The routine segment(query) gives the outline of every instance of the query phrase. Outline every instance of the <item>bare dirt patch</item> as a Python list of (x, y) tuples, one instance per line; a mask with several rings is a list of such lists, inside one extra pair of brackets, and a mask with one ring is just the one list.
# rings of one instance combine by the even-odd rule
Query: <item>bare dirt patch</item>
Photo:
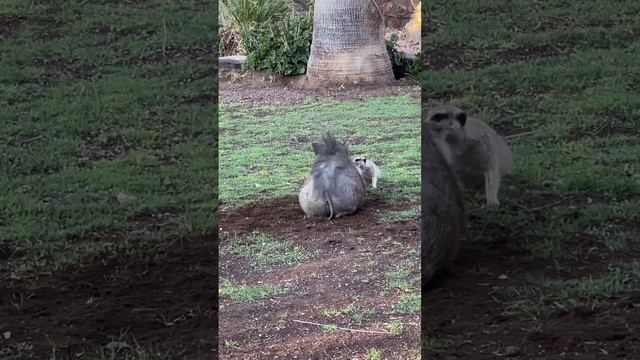
[(33, 278), (6, 278), (0, 281), (0, 310), (3, 314), (0, 332), (10, 332), (11, 337), (2, 341), (3, 348), (25, 342), (34, 346), (35, 359), (48, 359), (55, 345), (58, 358), (77, 358), (78, 354), (87, 355), (116, 339), (134, 345), (134, 339), (145, 348), (157, 347), (165, 351), (182, 352), (181, 359), (210, 359), (217, 351), (215, 328), (217, 293), (215, 287), (217, 251), (214, 236), (177, 240), (174, 245), (160, 252), (121, 255), (117, 257), (105, 258), (50, 275)]
[[(509, 358), (518, 359), (551, 358), (582, 359), (602, 359), (617, 358), (630, 359), (640, 351), (640, 309), (632, 296), (615, 299), (614, 304), (607, 310), (578, 309), (570, 312), (559, 312), (540, 319), (528, 319), (508, 314), (507, 309), (512, 304), (501, 297), (499, 291), (510, 286), (521, 286), (529, 276), (553, 273), (554, 266), (549, 262), (528, 260), (526, 252), (511, 249), (503, 244), (486, 249), (486, 244), (474, 244), (467, 242), (462, 245), (460, 256), (452, 276), (440, 280), (439, 284), (426, 292), (424, 302), (428, 306), (424, 310), (426, 336), (446, 344), (446, 348), (429, 350), (426, 355), (433, 359), (494, 359), (512, 345), (517, 351)], [(583, 263), (564, 263), (562, 275), (567, 277), (576, 276), (575, 271), (586, 274), (597, 274), (603, 270), (597, 262)], [(451, 312), (452, 308), (456, 309), (455, 314)]]
[(85, 139), (87, 145), (86, 149), (79, 162), (93, 161), (92, 162), (104, 160), (114, 160), (135, 148), (137, 144), (131, 142), (121, 135), (117, 134), (102, 133), (91, 136)]
[(0, 14), (0, 39), (7, 39), (12, 37), (16, 35), (25, 22), (27, 20), (23, 17), (16, 16)]
[[(221, 278), (230, 279), (233, 283), (255, 285), (264, 283), (275, 284), (290, 289), (287, 293), (263, 300), (235, 303), (229, 299), (222, 297), (220, 311), (221, 359), (264, 359), (300, 357), (318, 359), (362, 359), (369, 349), (379, 348), (387, 359), (409, 359), (419, 347), (419, 318), (417, 313), (396, 313), (393, 308), (407, 292), (396, 289), (385, 289), (387, 274), (404, 262), (412, 266), (412, 276), (418, 277), (419, 228), (417, 219), (389, 224), (380, 223), (378, 216), (385, 211), (407, 208), (406, 204), (391, 205), (380, 199), (368, 199), (364, 208), (353, 216), (330, 221), (323, 219), (304, 219), (295, 195), (234, 210), (222, 211), (221, 218), (222, 249), (226, 249), (234, 237), (258, 231), (295, 244), (314, 254), (311, 259), (291, 265), (281, 265), (267, 272), (254, 270), (249, 260), (226, 250), (221, 257)], [(293, 320), (332, 324), (353, 329), (388, 332), (384, 324), (394, 322), (405, 323), (405, 331), (399, 335), (351, 332), (342, 330), (328, 331), (320, 326), (300, 323)], [(326, 311), (330, 309), (343, 309), (350, 305), (372, 312), (360, 323), (348, 316), (327, 317)], [(224, 346), (235, 342), (236, 346)]]
[(266, 73), (241, 73), (233, 72), (220, 75), (220, 94), (219, 99), (221, 103), (240, 103), (249, 105), (272, 104), (299, 104), (312, 99), (318, 100), (322, 99), (345, 100), (361, 100), (367, 97), (380, 96), (408, 95), (414, 98), (419, 98), (421, 93), (419, 86), (407, 80), (401, 80), (386, 84), (352, 87), (329, 86), (317, 89), (303, 89), (293, 84), (302, 77), (291, 77), (270, 79)]

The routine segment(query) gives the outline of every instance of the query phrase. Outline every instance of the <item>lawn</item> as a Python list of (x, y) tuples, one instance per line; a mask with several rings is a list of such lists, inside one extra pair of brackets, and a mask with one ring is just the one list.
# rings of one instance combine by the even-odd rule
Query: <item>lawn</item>
[[(215, 351), (213, 342), (193, 327), (214, 322), (215, 243), (217, 199), (216, 153), (217, 149), (215, 31), (214, 25), (217, 2), (187, 1), (168, 3), (161, 1), (117, 2), (89, 1), (36, 2), (7, 0), (0, 7), (0, 175), (0, 304), (7, 321), (0, 325), (0, 330), (11, 337), (0, 342), (0, 354), (12, 359), (63, 357), (76, 353), (82, 358), (176, 358), (186, 358)], [(198, 296), (167, 295), (161, 305), (154, 291), (196, 292)], [(179, 317), (196, 306), (202, 310), (174, 326), (167, 317)], [(181, 283), (190, 283), (190, 288), (180, 288)]]
[[(487, 360), (506, 353), (556, 359), (563, 352), (567, 358), (594, 358), (596, 353), (624, 358), (640, 352), (640, 310), (637, 306), (640, 274), (638, 266), (640, 219), (640, 93), (640, 4), (634, 1), (602, 2), (592, 1), (564, 2), (492, 1), (474, 3), (463, 1), (433, 1), (426, 8), (428, 29), (422, 43), (427, 72), (423, 73), (423, 95), (429, 103), (452, 101), (462, 105), (468, 112), (493, 125), (501, 134), (508, 136), (515, 153), (515, 170), (501, 188), (502, 209), (495, 212), (472, 212), (455, 274), (427, 294), (424, 318), (427, 328), (426, 356), (437, 359), (453, 354)], [(474, 209), (482, 205), (482, 196), (466, 195), (467, 208)]]

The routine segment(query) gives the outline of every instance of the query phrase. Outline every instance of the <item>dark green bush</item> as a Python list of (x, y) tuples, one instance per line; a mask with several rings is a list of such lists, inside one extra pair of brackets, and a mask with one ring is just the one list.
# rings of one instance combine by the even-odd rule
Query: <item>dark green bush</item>
[(385, 43), (387, 52), (390, 58), (393, 72), (396, 79), (404, 77), (405, 73), (405, 67), (404, 58), (402, 54), (396, 49), (396, 44), (398, 40), (398, 34), (392, 34), (389, 39), (385, 39)]
[(283, 75), (297, 75), (306, 73), (306, 65), (309, 57), (312, 37), (313, 15), (310, 13), (300, 15), (292, 13), (282, 21), (271, 24), (264, 24), (255, 29), (248, 48), (252, 50), (248, 53), (243, 67), (248, 70), (267, 70), (271, 73)]

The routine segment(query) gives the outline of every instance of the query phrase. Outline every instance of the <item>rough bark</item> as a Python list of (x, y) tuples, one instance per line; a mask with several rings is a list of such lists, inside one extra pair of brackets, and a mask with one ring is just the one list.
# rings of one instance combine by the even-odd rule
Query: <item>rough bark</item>
[(422, 289), (426, 287), (435, 274), (447, 269), (456, 256), (464, 230), (465, 216), (461, 191), (456, 182), (453, 174), (427, 130), (423, 119), (422, 132), (422, 165), (421, 169), (422, 187), (422, 252), (421, 256), (422, 276)]
[(385, 48), (384, 37), (384, 26), (381, 9), (373, 0), (316, 0), (314, 6), (314, 25), (310, 56), (307, 65), (307, 79), (312, 84), (325, 83), (342, 83), (347, 84), (380, 83), (389, 82), (394, 79), (390, 60)]

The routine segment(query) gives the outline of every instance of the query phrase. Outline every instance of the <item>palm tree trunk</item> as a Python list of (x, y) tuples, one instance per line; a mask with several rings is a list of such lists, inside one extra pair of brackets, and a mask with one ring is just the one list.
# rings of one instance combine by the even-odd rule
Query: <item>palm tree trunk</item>
[(384, 42), (384, 24), (381, 9), (374, 0), (316, 0), (314, 6), (314, 24), (311, 51), (307, 66), (307, 77), (310, 82), (331, 83), (380, 83), (389, 82), (394, 79), (390, 60)]

